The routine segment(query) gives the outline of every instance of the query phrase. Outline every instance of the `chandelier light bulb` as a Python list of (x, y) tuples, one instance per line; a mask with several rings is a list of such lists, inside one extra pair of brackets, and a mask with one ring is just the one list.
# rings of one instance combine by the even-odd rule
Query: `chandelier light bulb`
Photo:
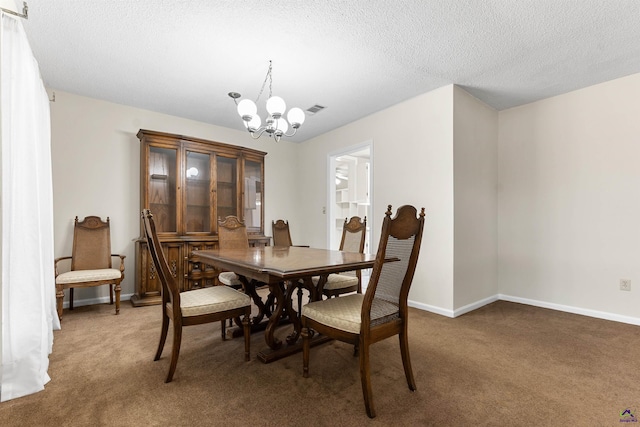
[(257, 114), (252, 117), (250, 121), (244, 121), (245, 126), (250, 132), (254, 132), (258, 130), (262, 124), (261, 119)]
[(279, 118), (283, 114), (286, 109), (286, 105), (285, 101), (281, 98), (277, 96), (273, 96), (268, 99), (266, 104), (266, 108), (269, 114), (270, 114), (275, 118)]
[(257, 107), (255, 103), (249, 99), (243, 99), (238, 103), (237, 108), (238, 113), (242, 119), (246, 122), (250, 121), (254, 117), (256, 116), (257, 111)]
[(291, 108), (287, 114), (287, 118), (289, 122), (294, 129), (296, 129), (302, 125), (304, 123), (305, 119), (305, 113), (300, 108), (297, 107)]
[(277, 131), (279, 131), (283, 134), (287, 132), (289, 127), (289, 125), (287, 121), (283, 118), (280, 118), (276, 120), (275, 125), (277, 129)]

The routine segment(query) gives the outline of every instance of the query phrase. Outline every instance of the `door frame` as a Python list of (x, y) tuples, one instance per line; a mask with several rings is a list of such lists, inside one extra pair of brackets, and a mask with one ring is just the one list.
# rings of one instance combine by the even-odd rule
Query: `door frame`
[(369, 153), (369, 168), (368, 172), (369, 184), (369, 206), (367, 210), (367, 226), (368, 230), (366, 238), (368, 242), (369, 253), (375, 253), (372, 246), (373, 241), (371, 232), (373, 223), (375, 224), (373, 216), (374, 196), (374, 181), (373, 177), (374, 153), (373, 140), (370, 139), (360, 143), (338, 149), (327, 154), (327, 187), (328, 191), (327, 197), (326, 224), (327, 230), (326, 247), (330, 249), (335, 249), (333, 243), (336, 239), (336, 229), (335, 225), (337, 216), (335, 212), (336, 206), (336, 188), (335, 177), (336, 159), (341, 156), (346, 155), (350, 155), (356, 152), (368, 149)]

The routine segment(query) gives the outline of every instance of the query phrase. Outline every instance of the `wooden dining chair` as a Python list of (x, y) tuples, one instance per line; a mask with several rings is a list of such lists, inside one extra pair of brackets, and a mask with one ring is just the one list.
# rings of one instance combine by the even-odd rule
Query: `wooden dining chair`
[[(391, 218), (391, 205), (389, 205), (383, 221), (381, 235), (372, 275), (365, 294), (352, 294), (306, 304), (302, 308), (303, 368), (303, 377), (309, 377), (310, 339), (316, 333), (358, 346), (360, 372), (363, 395), (367, 414), (371, 418), (376, 417), (372, 396), (369, 351), (370, 345), (395, 335), (399, 335), (400, 349), (406, 379), (410, 390), (416, 389), (410, 361), (407, 332), (408, 312), (407, 298), (416, 267), (423, 233), (425, 212), (423, 207), (418, 217), (416, 208), (406, 205), (399, 208), (394, 218)], [(392, 258), (397, 260), (384, 262)]]
[[(54, 259), (55, 271), (55, 278), (58, 318), (62, 320), (63, 308), (64, 289), (69, 288), (69, 309), (73, 311), (74, 293), (74, 288), (81, 287), (91, 287), (105, 285), (109, 285), (109, 294), (110, 304), (114, 304), (114, 293), (115, 295), (115, 315), (119, 314), (120, 306), (121, 283), (124, 278), (124, 255), (111, 253), (110, 232), (110, 220), (108, 216), (105, 222), (99, 216), (87, 216), (81, 222), (76, 215), (74, 223), (74, 229), (72, 255)], [(69, 271), (61, 272), (62, 263), (71, 259)], [(112, 260), (115, 256), (120, 258), (119, 268), (112, 268)]]
[(276, 246), (283, 247), (289, 247), (293, 246), (300, 247), (310, 247), (307, 245), (293, 245), (290, 233), (289, 225), (288, 221), (280, 219), (276, 221), (272, 221), (272, 230), (273, 244), (275, 248)]
[(273, 245), (276, 246), (287, 247), (292, 246), (292, 242), (290, 232), (288, 221), (280, 219), (276, 221), (272, 221), (272, 229)]
[[(245, 249), (249, 247), (248, 235), (245, 224), (235, 216), (227, 216), (225, 219), (218, 222), (218, 247), (221, 249)], [(235, 289), (242, 289), (242, 283), (234, 272), (221, 272), (218, 276), (219, 282)]]
[(167, 337), (169, 322), (173, 322), (173, 340), (170, 367), (165, 382), (171, 382), (176, 368), (180, 350), (183, 326), (187, 326), (220, 321), (222, 333), (222, 339), (225, 340), (225, 320), (243, 315), (242, 325), (244, 334), (245, 354), (245, 360), (250, 361), (250, 327), (251, 301), (249, 296), (243, 293), (226, 286), (215, 286), (180, 292), (175, 279), (166, 260), (161, 244), (158, 239), (152, 213), (147, 209), (143, 209), (142, 215), (148, 248), (152, 258), (158, 278), (162, 286), (162, 326), (160, 340), (154, 361), (159, 360)]
[[(345, 218), (339, 251), (342, 251), (363, 253), (364, 249), (366, 233), (366, 216), (363, 220), (358, 216), (354, 216), (349, 219)], [(361, 271), (356, 269), (354, 277), (350, 272), (331, 274), (327, 277), (327, 280), (323, 287), (322, 294), (329, 298), (334, 297), (344, 294), (355, 292), (362, 293), (361, 275)], [(319, 283), (319, 277), (313, 277), (314, 286)]]

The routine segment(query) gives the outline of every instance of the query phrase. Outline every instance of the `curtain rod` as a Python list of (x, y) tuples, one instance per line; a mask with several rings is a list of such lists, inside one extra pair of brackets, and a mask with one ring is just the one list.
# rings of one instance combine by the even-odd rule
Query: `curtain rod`
[(24, 1), (23, 4), (23, 13), (21, 14), (13, 11), (9, 9), (7, 9), (0, 7), (0, 8), (3, 12), (11, 14), (17, 16), (21, 18), (28, 19), (28, 6), (26, 1)]

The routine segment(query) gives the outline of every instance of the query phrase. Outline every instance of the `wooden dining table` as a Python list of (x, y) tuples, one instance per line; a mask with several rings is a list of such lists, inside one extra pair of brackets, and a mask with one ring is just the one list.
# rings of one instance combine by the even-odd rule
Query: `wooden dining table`
[[(266, 364), (301, 350), (299, 309), (302, 304), (303, 289), (307, 289), (310, 301), (322, 299), (322, 290), (329, 274), (370, 268), (374, 266), (375, 255), (295, 246), (288, 247), (268, 246), (242, 249), (224, 249), (200, 250), (194, 253), (200, 261), (222, 271), (231, 271), (236, 273), (243, 284), (244, 291), (251, 296), (258, 309), (258, 315), (253, 317), (252, 321), (255, 325), (266, 321), (265, 340), (268, 348), (261, 350), (256, 357)], [(289, 333), (284, 342), (276, 336), (276, 331), (284, 318), (294, 327), (289, 327)], [(269, 295), (264, 301), (256, 290), (260, 286), (269, 286)], [(323, 342), (323, 337), (315, 336), (312, 345)], [(297, 310), (293, 303), (293, 297), (297, 290), (298, 298)], [(312, 277), (319, 277), (317, 284), (312, 281)]]

